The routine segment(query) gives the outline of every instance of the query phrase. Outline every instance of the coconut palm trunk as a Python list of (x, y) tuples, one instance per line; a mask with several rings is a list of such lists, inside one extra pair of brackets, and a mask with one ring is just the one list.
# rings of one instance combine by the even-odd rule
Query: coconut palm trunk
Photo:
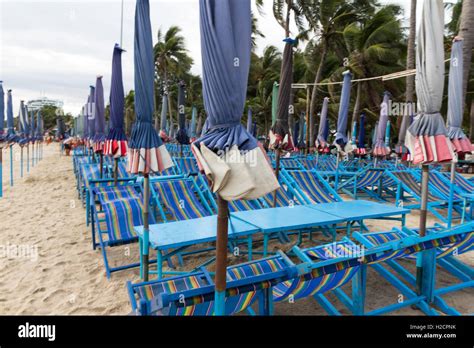
[(316, 103), (318, 96), (318, 90), (316, 84), (320, 83), (322, 79), (322, 75), (323, 69), (328, 51), (327, 48), (327, 44), (324, 37), (322, 39), (322, 45), (321, 58), (315, 78), (314, 83), (315, 85), (312, 90), (310, 105), (309, 116), (309, 144), (311, 147), (314, 146), (315, 140), (315, 123), (316, 107)]

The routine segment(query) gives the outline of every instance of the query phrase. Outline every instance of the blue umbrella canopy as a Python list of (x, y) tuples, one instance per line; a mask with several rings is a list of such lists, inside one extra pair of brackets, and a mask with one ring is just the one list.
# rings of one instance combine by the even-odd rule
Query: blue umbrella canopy
[(185, 103), (185, 85), (184, 81), (180, 81), (178, 85), (178, 130), (176, 138), (180, 144), (189, 144), (189, 138), (186, 130), (186, 126)]
[(22, 145), (26, 144), (28, 141), (29, 128), (28, 121), (28, 114), (24, 101), (21, 101), (20, 104), (19, 118), (20, 128), (20, 134), (21, 138), (18, 142)]
[(390, 98), (390, 94), (386, 91), (384, 93), (383, 100), (381, 105), (380, 114), (378, 125), (376, 133), (376, 140), (373, 152), (374, 156), (387, 156), (390, 152), (390, 148), (387, 148), (385, 141), (386, 130), (389, 116), (388, 115), (389, 102)]
[(169, 154), (157, 133), (153, 125), (154, 101), (154, 67), (153, 46), (151, 28), (149, 2), (148, 0), (137, 0), (136, 4), (135, 21), (134, 47), (135, 89), (135, 104), (136, 120), (132, 132), (129, 144), (129, 171), (133, 174), (162, 171), (172, 166), (173, 163)]
[(14, 127), (13, 109), (12, 94), (12, 90), (8, 90), (7, 93), (7, 140), (10, 142), (15, 142), (16, 140), (16, 135)]
[[(203, 67), (203, 97), (207, 118), (208, 129), (193, 145), (193, 150), (200, 164), (210, 181), (214, 192), (218, 192), (221, 197), (226, 200), (255, 198), (272, 191), (279, 187), (272, 170), (256, 140), (241, 123), (246, 97), (251, 51), (251, 17), (249, 0), (236, 1), (228, 0), (200, 0), (201, 47)], [(251, 170), (245, 160), (254, 153), (256, 157)], [(241, 161), (222, 161), (231, 156), (244, 157)]]
[(390, 141), (391, 131), (391, 123), (392, 122), (388, 121), (386, 126), (385, 139), (385, 145), (388, 150), (389, 151), (390, 151), (390, 147), (391, 145)]
[(65, 133), (64, 121), (63, 120), (61, 116), (58, 116), (56, 120), (57, 122), (57, 128), (56, 137), (59, 139), (64, 139)]
[(94, 152), (98, 153), (103, 151), (103, 146), (106, 139), (105, 130), (105, 109), (104, 92), (102, 80), (103, 76), (98, 76), (96, 80), (95, 95), (95, 135), (93, 139), (94, 143)]
[[(295, 122), (294, 123), (292, 132), (292, 136), (297, 140), (299, 139), (300, 121), (299, 120)], [(297, 142), (297, 148), (299, 144)]]
[(43, 140), (42, 122), (41, 110), (38, 110), (37, 115), (37, 121), (36, 130), (35, 136), (36, 140), (40, 141)]
[(106, 140), (103, 154), (115, 157), (116, 158), (125, 156), (127, 152), (127, 138), (124, 129), (124, 100), (125, 96), (124, 92), (122, 68), (122, 53), (125, 51), (117, 44), (115, 44), (113, 52), (112, 63), (112, 72), (110, 98), (110, 128)]
[(0, 81), (0, 141), (1, 143), (4, 139), (4, 131), (5, 125), (4, 121), (5, 113), (5, 105), (4, 98), (5, 98), (3, 86), (3, 81)]
[(31, 142), (33, 142), (35, 141), (36, 127), (34, 112), (32, 111), (31, 110), (30, 117), (30, 127), (29, 138)]
[(469, 139), (464, 133), (462, 129), (463, 109), (463, 95), (462, 91), (463, 83), (463, 39), (459, 37), (455, 38), (452, 46), (451, 55), (449, 75), (448, 96), (448, 113), (447, 115), (448, 135), (457, 153), (470, 153), (473, 149), (473, 148)]
[(325, 128), (328, 120), (327, 116), (328, 110), (329, 98), (325, 97), (324, 99), (320, 116), (320, 122), (318, 131), (318, 135), (316, 141), (316, 146), (319, 147), (324, 148), (328, 147), (328, 138), (327, 140), (328, 132), (325, 136), (324, 134), (325, 132)]
[(360, 116), (359, 122), (359, 126), (358, 141), (356, 153), (360, 155), (364, 155), (366, 154), (365, 141), (365, 115), (363, 112)]
[(195, 138), (196, 136), (197, 118), (197, 109), (196, 107), (192, 107), (192, 115), (190, 129), (190, 136), (191, 138)]
[(340, 100), (339, 110), (337, 124), (337, 129), (335, 143), (344, 149), (348, 141), (347, 136), (347, 128), (349, 105), (350, 101), (351, 85), (352, 74), (348, 71), (343, 72), (343, 83), (341, 95)]
[(298, 138), (295, 134), (295, 140), (298, 140), (298, 148), (302, 149), (306, 147), (306, 132), (305, 113), (303, 112), (301, 112), (299, 118), (299, 136)]
[(88, 139), (89, 135), (89, 128), (88, 113), (88, 109), (89, 97), (87, 103), (83, 106), (82, 110), (83, 118), (83, 139), (86, 140)]
[(92, 142), (95, 136), (96, 131), (95, 128), (95, 114), (96, 110), (95, 105), (95, 88), (94, 86), (90, 86), (90, 94), (88, 100), (87, 106), (88, 126), (88, 139)]
[(453, 157), (450, 141), (447, 137), (447, 131), (440, 112), (443, 96), (445, 67), (444, 60), (444, 8), (442, 0), (424, 1), (422, 16), (417, 35), (416, 67), (416, 91), (418, 103), (418, 115), (408, 130), (405, 143), (409, 150), (414, 164), (424, 164), (451, 161)]

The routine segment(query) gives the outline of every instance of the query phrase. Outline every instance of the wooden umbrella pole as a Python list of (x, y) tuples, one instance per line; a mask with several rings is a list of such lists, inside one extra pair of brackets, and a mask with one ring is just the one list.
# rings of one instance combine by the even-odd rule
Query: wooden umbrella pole
[(150, 195), (149, 176), (148, 174), (144, 174), (144, 186), (143, 219), (144, 226), (143, 231), (144, 234), (143, 239), (142, 262), (143, 268), (143, 280), (148, 282), (149, 278), (149, 199)]
[[(281, 150), (279, 147), (276, 151), (276, 162), (275, 175), (277, 179), (277, 181), (279, 180), (280, 164)], [(273, 194), (273, 207), (276, 207), (277, 203), (277, 190), (275, 190)]]
[(215, 290), (215, 315), (225, 315), (225, 302), (226, 280), (227, 255), (228, 233), (228, 223), (229, 213), (228, 202), (218, 195), (217, 200), (218, 207), (217, 218), (217, 231), (216, 254)]
[(100, 177), (102, 180), (103, 176), (103, 155), (101, 151), (100, 156)]
[[(419, 236), (423, 238), (426, 234), (427, 210), (428, 192), (429, 170), (429, 165), (422, 165), (421, 195), (420, 217)], [(423, 252), (421, 252), (417, 258), (416, 281), (416, 286), (417, 294), (421, 294), (422, 290), (422, 285), (423, 271), (422, 262)]]

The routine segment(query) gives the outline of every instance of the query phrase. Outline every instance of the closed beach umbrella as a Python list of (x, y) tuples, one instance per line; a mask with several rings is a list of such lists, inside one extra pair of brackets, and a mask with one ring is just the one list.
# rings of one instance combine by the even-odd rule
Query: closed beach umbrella
[(385, 145), (387, 149), (388, 153), (390, 153), (391, 143), (390, 144), (391, 128), (391, 123), (392, 122), (388, 121), (386, 126), (385, 139)]
[(200, 0), (200, 16), (201, 46), (203, 69), (203, 97), (209, 127), (206, 133), (192, 144), (192, 149), (199, 164), (209, 180), (212, 191), (217, 193), (218, 203), (214, 314), (219, 315), (225, 314), (225, 304), (228, 220), (229, 214), (227, 201), (237, 199), (255, 199), (275, 190), (279, 187), (272, 170), (256, 140), (241, 123), (246, 97), (251, 51), (251, 39), (252, 25), (250, 0), (235, 1), (231, 0)]
[(347, 128), (349, 105), (350, 102), (351, 84), (352, 75), (349, 70), (343, 73), (343, 83), (341, 95), (337, 123), (337, 130), (336, 135), (335, 142), (343, 151), (348, 140), (347, 137)]
[(176, 138), (178, 142), (182, 145), (189, 144), (189, 138), (186, 130), (186, 126), (185, 103), (185, 85), (184, 81), (180, 81), (178, 85), (178, 130)]
[(359, 126), (358, 141), (356, 153), (360, 155), (364, 155), (366, 154), (365, 141), (365, 115), (363, 112), (360, 116), (359, 122)]
[(197, 120), (197, 109), (196, 107), (192, 107), (192, 115), (190, 129), (190, 136), (193, 140), (196, 138)]
[(324, 134), (325, 128), (328, 120), (327, 116), (329, 99), (328, 97), (324, 97), (320, 118), (320, 121), (318, 131), (318, 135), (316, 141), (316, 146), (319, 148), (323, 149), (328, 147), (328, 143), (327, 134), (325, 137)]
[(83, 107), (83, 123), (84, 127), (83, 134), (83, 140), (87, 141), (87, 140), (89, 136), (89, 128), (88, 113), (87, 108), (88, 110), (88, 101)]
[(378, 120), (375, 124), (374, 128), (372, 130), (372, 147), (376, 147), (375, 146), (377, 139), (377, 134), (378, 124)]
[[(293, 139), (299, 140), (299, 134), (300, 124), (299, 120), (296, 122), (294, 122), (293, 130), (292, 131), (292, 136), (295, 138)], [(299, 147), (299, 143), (298, 144), (297, 142), (296, 147)]]
[(275, 81), (273, 85), (272, 92), (272, 125), (276, 122), (277, 116), (278, 104), (279, 86), (278, 82)]
[(34, 143), (35, 142), (36, 126), (34, 113), (35, 112), (31, 111), (30, 116), (30, 130), (29, 134), (30, 138), (30, 141)]
[(382, 157), (387, 155), (390, 153), (390, 149), (387, 149), (385, 141), (386, 130), (387, 126), (388, 118), (388, 109), (390, 97), (389, 93), (385, 91), (383, 98), (381, 106), (380, 113), (377, 130), (376, 131), (376, 140), (375, 145), (373, 151), (374, 156), (378, 156)]
[(7, 94), (7, 141), (11, 142), (15, 142), (16, 140), (16, 136), (14, 126), (13, 110), (12, 95), (12, 91), (8, 89)]
[(27, 140), (27, 137), (29, 133), (28, 114), (24, 101), (20, 101), (20, 117), (19, 122), (20, 120), (20, 126), (21, 138), (22, 138), (21, 142), (22, 146), (26, 142), (23, 140)]
[(110, 98), (110, 129), (107, 136), (104, 150), (104, 154), (116, 158), (126, 156), (127, 152), (127, 138), (124, 129), (124, 91), (122, 69), (122, 53), (124, 50), (117, 44), (116, 44), (113, 51), (112, 66), (112, 72)]
[(106, 140), (105, 129), (105, 107), (104, 92), (102, 80), (102, 76), (98, 76), (96, 80), (95, 97), (95, 133), (93, 141), (94, 143), (94, 151), (97, 153), (102, 153), (105, 140)]
[(473, 149), (470, 140), (464, 133), (462, 129), (463, 109), (464, 104), (463, 99), (462, 87), (463, 83), (463, 42), (462, 38), (456, 37), (452, 46), (449, 75), (448, 96), (448, 111), (447, 116), (448, 136), (454, 146), (454, 150), (458, 153), (470, 153)]
[(56, 137), (60, 140), (64, 139), (64, 135), (65, 131), (64, 128), (64, 124), (63, 120), (61, 116), (58, 116), (57, 119), (57, 130)]
[[(424, 0), (422, 15), (417, 37), (416, 66), (416, 91), (418, 103), (418, 116), (408, 130), (406, 137), (406, 144), (412, 157), (413, 163), (422, 165), (421, 199), (419, 233), (420, 237), (426, 234), (427, 202), (429, 174), (429, 168), (428, 164), (442, 162), (451, 161), (453, 157), (450, 141), (447, 137), (447, 131), (440, 113), (443, 95), (445, 66), (444, 61), (444, 8), (442, 0)], [(432, 277), (423, 277), (423, 272), (434, 272), (435, 264), (435, 250), (421, 252), (421, 261), (417, 263), (417, 287), (418, 293), (423, 292), (427, 297), (428, 302), (432, 301), (433, 284), (422, 281)]]
[(305, 119), (305, 113), (303, 112), (300, 113), (299, 122), (299, 136), (300, 137), (296, 138), (296, 135), (294, 139), (298, 139), (298, 148), (303, 149), (306, 147), (306, 138), (305, 140), (306, 133), (305, 128), (306, 130)]
[[(280, 73), (280, 82), (278, 92), (276, 115), (276, 119), (273, 121), (270, 140), (270, 146), (278, 149), (282, 148), (290, 151), (293, 145), (291, 138), (289, 135), (288, 123), (291, 94), (291, 87), (293, 79), (293, 46), (295, 42), (292, 38), (284, 39), (285, 45)], [(277, 152), (277, 165), (276, 170), (278, 178), (279, 160), (279, 152)]]
[(43, 140), (42, 123), (42, 119), (41, 112), (42, 111), (38, 110), (37, 115), (37, 120), (36, 118), (37, 123), (36, 128), (36, 132), (35, 137), (37, 141), (41, 141)]
[(88, 131), (89, 147), (92, 147), (95, 136), (96, 131), (95, 130), (95, 114), (96, 110), (95, 105), (95, 88), (94, 86), (90, 86), (90, 94), (88, 100), (87, 107), (88, 105)]
[(134, 55), (135, 106), (136, 118), (129, 143), (128, 160), (128, 169), (131, 174), (144, 174), (144, 186), (143, 205), (144, 239), (142, 264), (144, 272), (144, 279), (148, 280), (148, 259), (149, 209), (150, 194), (149, 177), (149, 172), (160, 172), (172, 166), (173, 162), (165, 146), (158, 135), (153, 125), (154, 103), (154, 66), (153, 47), (150, 16), (149, 0), (137, 0), (135, 12)]
[(167, 126), (168, 100), (168, 95), (165, 93), (162, 98), (161, 122), (160, 125), (160, 132), (159, 134), (163, 141), (169, 141), (168, 131)]
[(357, 123), (355, 120), (352, 125), (351, 140), (351, 144), (354, 149), (356, 148), (356, 144), (357, 130)]

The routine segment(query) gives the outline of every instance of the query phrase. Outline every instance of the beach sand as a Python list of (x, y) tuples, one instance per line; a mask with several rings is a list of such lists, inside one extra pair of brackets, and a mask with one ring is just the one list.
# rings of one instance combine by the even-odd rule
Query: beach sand
[[(71, 157), (60, 156), (58, 143), (44, 146), (44, 158), (26, 176), (26, 165), (24, 178), (19, 178), (19, 147), (14, 145), (15, 185), (9, 188), (9, 150), (3, 149), (4, 167), (4, 198), (0, 199), (0, 247), (9, 248), (9, 254), (0, 258), (0, 315), (24, 314), (43, 315), (55, 314), (116, 315), (130, 314), (131, 309), (125, 285), (126, 281), (139, 281), (138, 269), (113, 273), (111, 280), (107, 280), (100, 250), (92, 250), (90, 228), (85, 225), (85, 211), (77, 195)], [(372, 270), (368, 271), (366, 310), (370, 310), (399, 301), (401, 294)], [(275, 305), (275, 315), (326, 315), (314, 299), (309, 298), (292, 303), (279, 303)], [(474, 290), (472, 288), (443, 296), (447, 303), (454, 306), (462, 313), (474, 313)], [(138, 261), (137, 244), (112, 248), (109, 257), (115, 262)], [(438, 285), (452, 284), (456, 280), (440, 268), (438, 274)], [(390, 230), (394, 223), (369, 221), (368, 226), (373, 230)], [(186, 259), (186, 269), (191, 269), (206, 258), (202, 256)], [(415, 212), (408, 217), (407, 225), (411, 227), (418, 226), (419, 213)], [(421, 315), (420, 311), (408, 307), (392, 314)], [(474, 252), (459, 256), (468, 264), (474, 267)], [(289, 246), (271, 242), (271, 249), (288, 249)], [(334, 301), (335, 306), (344, 314), (350, 313), (338, 301)], [(231, 264), (245, 260), (229, 255)], [(14, 255), (14, 249), (22, 251), (20, 255)], [(403, 262), (409, 268), (413, 268), (411, 262)], [(436, 221), (431, 215), (429, 225)], [(305, 241), (304, 246), (310, 246), (311, 242)], [(346, 285), (345, 289), (349, 294), (350, 287)], [(329, 241), (322, 236), (318, 239)]]

